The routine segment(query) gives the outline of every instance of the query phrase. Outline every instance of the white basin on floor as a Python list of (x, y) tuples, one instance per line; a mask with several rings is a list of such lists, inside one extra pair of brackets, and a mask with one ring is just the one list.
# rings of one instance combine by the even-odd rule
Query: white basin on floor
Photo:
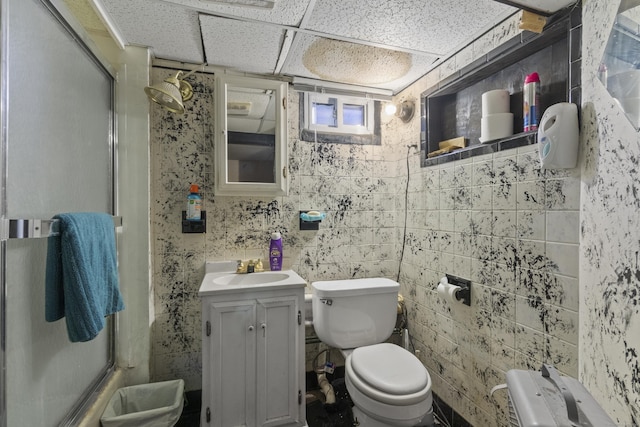
[(292, 270), (274, 271), (267, 271), (255, 273), (251, 273), (239, 274), (235, 273), (235, 263), (225, 262), (221, 262), (214, 266), (207, 262), (206, 273), (201, 285), (199, 292), (200, 296), (217, 293), (224, 293), (237, 292), (240, 290), (247, 290), (258, 289), (263, 290), (281, 288), (291, 286), (296, 287), (307, 283), (297, 273)]

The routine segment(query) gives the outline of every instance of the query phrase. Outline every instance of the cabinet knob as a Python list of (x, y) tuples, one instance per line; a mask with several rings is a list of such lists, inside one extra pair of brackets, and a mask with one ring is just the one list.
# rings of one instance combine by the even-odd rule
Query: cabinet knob
[(249, 331), (253, 331), (254, 330), (254, 326), (252, 325), (251, 324), (248, 328)]
[(262, 323), (260, 326), (262, 330), (263, 334), (263, 337), (267, 336), (266, 335), (266, 325), (267, 327), (266, 323)]

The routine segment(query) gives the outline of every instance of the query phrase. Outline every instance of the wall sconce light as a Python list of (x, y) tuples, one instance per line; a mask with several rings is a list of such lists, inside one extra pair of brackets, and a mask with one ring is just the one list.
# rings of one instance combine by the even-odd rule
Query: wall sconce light
[(386, 104), (384, 110), (387, 115), (394, 115), (400, 118), (404, 123), (408, 123), (413, 117), (415, 112), (415, 102), (413, 101), (406, 100), (397, 104), (395, 103), (390, 103)]
[(171, 76), (160, 83), (155, 85), (144, 87), (145, 92), (150, 99), (172, 112), (182, 114), (184, 113), (184, 102), (192, 98), (193, 94), (192, 86), (184, 80), (178, 79), (183, 71), (178, 71), (175, 76)]
[[(183, 103), (191, 99), (193, 95), (193, 90), (191, 85), (183, 79), (178, 79), (184, 71), (178, 71), (175, 76), (172, 76), (166, 79), (161, 83), (143, 88), (146, 94), (151, 100), (159, 104), (168, 110), (175, 113), (183, 114), (185, 110)], [(184, 77), (186, 78), (191, 72)]]

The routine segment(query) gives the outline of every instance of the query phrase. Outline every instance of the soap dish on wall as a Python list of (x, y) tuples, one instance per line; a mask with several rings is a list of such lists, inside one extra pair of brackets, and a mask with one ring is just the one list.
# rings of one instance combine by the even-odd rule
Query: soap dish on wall
[(326, 217), (326, 213), (315, 211), (300, 211), (300, 230), (319, 230), (319, 223)]

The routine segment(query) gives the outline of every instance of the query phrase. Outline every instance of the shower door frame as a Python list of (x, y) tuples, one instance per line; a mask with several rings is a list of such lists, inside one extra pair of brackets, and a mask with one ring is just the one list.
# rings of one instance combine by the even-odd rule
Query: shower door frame
[[(9, 218), (7, 218), (8, 144), (8, 73), (9, 69), (8, 58), (8, 13), (9, 3), (16, 0), (0, 0), (0, 96), (0, 427), (7, 427), (7, 350), (6, 346), (7, 328), (6, 321), (7, 287), (6, 275), (7, 261), (7, 240), (9, 236)], [(73, 38), (79, 47), (110, 81), (111, 88), (110, 92), (109, 143), (109, 180), (111, 184), (108, 196), (112, 216), (118, 213), (117, 199), (118, 184), (117, 139), (117, 120), (115, 112), (116, 99), (115, 95), (116, 81), (116, 72), (97, 50), (84, 29), (76, 20), (62, 0), (39, 0), (51, 14)], [(86, 387), (81, 400), (76, 402), (58, 426), (76, 426), (93, 402), (95, 402), (103, 385), (107, 383), (115, 371), (116, 340), (117, 332), (117, 314), (107, 317), (108, 349), (107, 363), (93, 380)]]

